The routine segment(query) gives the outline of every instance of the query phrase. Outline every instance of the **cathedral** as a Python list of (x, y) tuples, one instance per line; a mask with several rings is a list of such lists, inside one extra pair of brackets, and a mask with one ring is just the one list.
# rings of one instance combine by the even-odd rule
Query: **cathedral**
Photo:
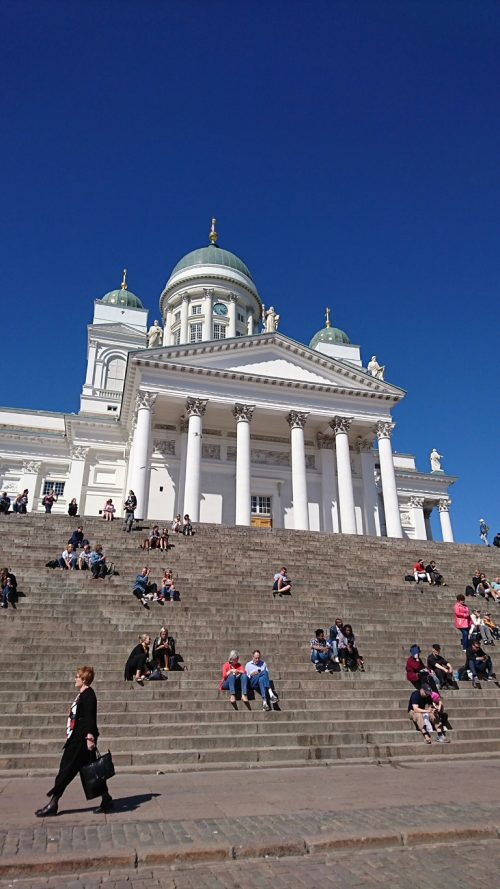
[(95, 300), (93, 319), (88, 328), (87, 370), (77, 415), (0, 407), (0, 489), (12, 496), (28, 488), (28, 510), (43, 512), (43, 496), (53, 489), (59, 497), (52, 512), (65, 513), (72, 498), (76, 498), (81, 515), (100, 515), (106, 500), (112, 498), (119, 516), (128, 491), (132, 488), (139, 502), (135, 517), (168, 522), (178, 513), (189, 513), (192, 521), (431, 540), (431, 512), (438, 509), (443, 541), (453, 541), (448, 487), (456, 480), (442, 472), (437, 451), (429, 472), (418, 472), (413, 455), (394, 454), (392, 410), (406, 393), (386, 379), (375, 355), (364, 367), (360, 350), (343, 331), (332, 326), (327, 308), (325, 325), (307, 346), (280, 333), (278, 311), (263, 305), (249, 268), (239, 257), (220, 246), (214, 220), (207, 245), (186, 254), (174, 267), (159, 298), (159, 318), (148, 327), (147, 312), (140, 298), (129, 290), (125, 271), (121, 287)]

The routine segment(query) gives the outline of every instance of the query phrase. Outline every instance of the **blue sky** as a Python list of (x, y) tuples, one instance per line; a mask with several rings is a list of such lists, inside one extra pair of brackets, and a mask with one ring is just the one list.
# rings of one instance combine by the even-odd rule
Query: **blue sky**
[(374, 352), (387, 367), (387, 378), (409, 392), (396, 413), (395, 450), (416, 453), (418, 467), (427, 470), (433, 445), (444, 455), (443, 468), (461, 478), (453, 490), (452, 518), (457, 540), (477, 542), (479, 517), (484, 515), (494, 531), (500, 530), (499, 442), (500, 134), (500, 3), (487, 0), (280, 0), (252, 3), (149, 0), (3, 0), (2, 54), (1, 225), (3, 325), (10, 351), (0, 380), (0, 404), (76, 412), (86, 364), (86, 325), (92, 321), (93, 301), (120, 284), (122, 267), (128, 266), (130, 286), (157, 318), (159, 295), (172, 267), (183, 254), (206, 243), (211, 215), (218, 216), (221, 245), (241, 255), (252, 271), (264, 301), (280, 310), (282, 332), (306, 342), (323, 323), (325, 305), (332, 306), (332, 321), (361, 346), (365, 364)]

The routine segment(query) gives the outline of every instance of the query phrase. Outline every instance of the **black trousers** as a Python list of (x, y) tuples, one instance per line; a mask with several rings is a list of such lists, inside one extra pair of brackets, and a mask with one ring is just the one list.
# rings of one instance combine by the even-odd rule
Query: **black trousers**
[[(60, 798), (68, 786), (79, 773), (82, 767), (94, 761), (96, 757), (95, 747), (92, 751), (88, 750), (86, 741), (69, 744), (65, 747), (53, 788), (48, 792), (47, 796)], [(107, 783), (103, 782), (102, 796), (106, 796), (108, 793)]]

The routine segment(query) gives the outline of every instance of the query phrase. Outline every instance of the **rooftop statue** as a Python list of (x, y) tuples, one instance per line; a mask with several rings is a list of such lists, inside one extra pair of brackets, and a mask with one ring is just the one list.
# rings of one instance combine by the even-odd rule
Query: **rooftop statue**
[(163, 334), (163, 330), (159, 324), (158, 320), (155, 320), (153, 325), (150, 328), (148, 332), (148, 348), (154, 348), (162, 344)]
[(381, 366), (378, 362), (376, 357), (374, 354), (368, 364), (367, 368), (370, 374), (377, 379), (384, 380), (385, 366)]
[(265, 333), (272, 333), (278, 330), (279, 323), (280, 317), (276, 312), (272, 305), (266, 313), (265, 311)]
[(442, 472), (441, 461), (443, 459), (443, 455), (440, 455), (434, 447), (430, 454), (431, 470), (433, 472)]

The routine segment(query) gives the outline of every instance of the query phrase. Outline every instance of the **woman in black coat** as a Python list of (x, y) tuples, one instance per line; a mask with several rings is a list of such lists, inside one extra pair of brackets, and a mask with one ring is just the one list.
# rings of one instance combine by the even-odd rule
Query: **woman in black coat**
[(127, 682), (135, 680), (142, 685), (144, 679), (150, 673), (149, 664), (149, 650), (151, 642), (151, 637), (147, 634), (141, 634), (139, 637), (139, 644), (134, 647), (127, 660), (124, 672), (124, 678)]
[[(94, 678), (93, 667), (83, 666), (76, 671), (75, 684), (78, 694), (70, 709), (67, 722), (67, 737), (59, 769), (53, 788), (46, 794), (51, 798), (48, 804), (34, 813), (39, 817), (56, 816), (58, 811), (58, 802), (67, 787), (80, 771), (82, 767), (94, 761), (96, 756), (96, 744), (99, 733), (97, 726), (97, 700), (94, 690), (90, 687)], [(113, 810), (113, 802), (105, 782), (103, 782), (101, 805), (95, 810), (96, 814)]]

